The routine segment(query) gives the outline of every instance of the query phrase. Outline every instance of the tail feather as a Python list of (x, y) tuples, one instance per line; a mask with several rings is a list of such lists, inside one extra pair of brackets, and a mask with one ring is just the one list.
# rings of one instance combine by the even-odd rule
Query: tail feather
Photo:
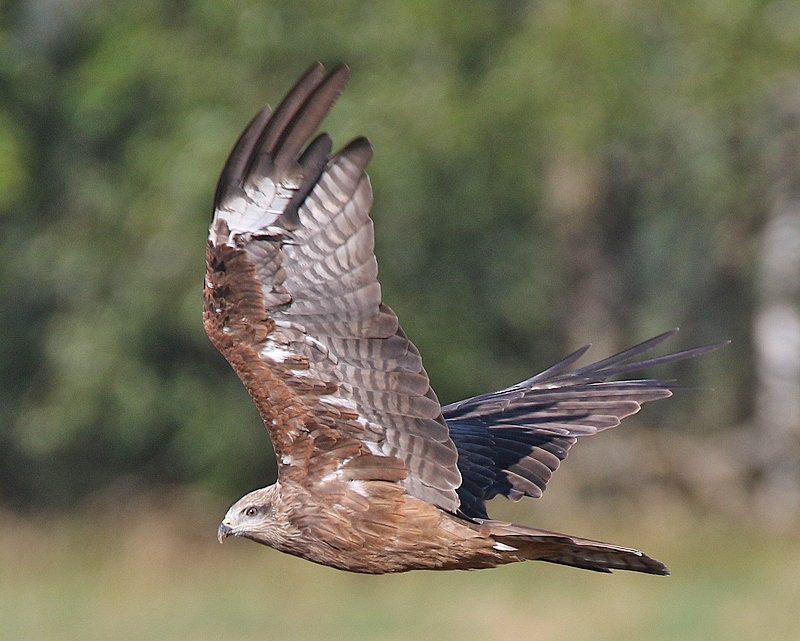
[(670, 575), (669, 570), (664, 564), (635, 549), (618, 546), (611, 544), (494, 520), (481, 520), (482, 525), (489, 526), (492, 537), (496, 542), (495, 548), (510, 562), (526, 560), (538, 560), (601, 572), (610, 572), (614, 570), (626, 570), (659, 575)]

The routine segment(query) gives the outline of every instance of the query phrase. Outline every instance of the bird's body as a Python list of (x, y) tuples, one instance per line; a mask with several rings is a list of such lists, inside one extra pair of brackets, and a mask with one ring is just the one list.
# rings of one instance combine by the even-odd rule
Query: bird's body
[[(334, 480), (313, 489), (297, 483), (277, 483), (246, 495), (232, 507), (226, 520), (257, 505), (257, 519), (243, 535), (281, 551), (324, 565), (359, 573), (380, 574), (421, 569), (437, 570), (489, 568), (518, 561), (538, 559), (596, 570), (627, 569), (656, 574), (668, 574), (664, 565), (635, 550), (499, 521), (464, 519), (410, 495), (397, 483), (370, 480), (345, 482)], [(220, 529), (224, 537), (233, 532), (224, 522)]]
[[(411, 496), (397, 483), (385, 481), (344, 481), (333, 479), (315, 488), (309, 488), (295, 482), (279, 483), (259, 491), (270, 495), (256, 497), (277, 511), (270, 515), (268, 531), (260, 531), (258, 540), (280, 550), (321, 564), (357, 572), (377, 574), (418, 569), (448, 569), (462, 567), (490, 567), (502, 562), (487, 533), (481, 531), (481, 526), (453, 516), (426, 502)], [(255, 497), (249, 496), (241, 506), (250, 505)], [(271, 530), (272, 524), (280, 524), (277, 531)]]
[(644, 402), (672, 395), (667, 382), (655, 380), (608, 382), (609, 377), (711, 351), (715, 345), (633, 363), (627, 362), (666, 339), (672, 331), (597, 363), (567, 372), (586, 348), (519, 385), (441, 408), (416, 349), (404, 334), (393, 311), (381, 302), (369, 212), (373, 197), (365, 170), (373, 149), (360, 137), (330, 158), (331, 139), (324, 133), (305, 146), (348, 80), (346, 66), (325, 75), (321, 65), (314, 65), (295, 85), (273, 115), (265, 108), (253, 119), (234, 148), (219, 181), (208, 245), (204, 322), (210, 338), (234, 368), (255, 401), (271, 437), (278, 460), (278, 482), (249, 494), (232, 506), (219, 528), (220, 541), (229, 535), (243, 536), (288, 553), (344, 570), (376, 574), (421, 569), (470, 569), (535, 559), (606, 572), (616, 568), (667, 575), (667, 567), (636, 550), (488, 519), (486, 501), (499, 494), (515, 499), (538, 496), (576, 438), (615, 426)]

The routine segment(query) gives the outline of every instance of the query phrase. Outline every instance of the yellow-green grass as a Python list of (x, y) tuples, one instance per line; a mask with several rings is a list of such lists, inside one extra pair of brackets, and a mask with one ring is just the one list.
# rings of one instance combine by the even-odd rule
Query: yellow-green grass
[(215, 540), (216, 525), (226, 506), (204, 496), (169, 493), (161, 495), (108, 497), (74, 516), (49, 519), (44, 515), (22, 518), (10, 513), (0, 514), (0, 624), (3, 638), (47, 640), (287, 640), (456, 640), (530, 639), (565, 640), (800, 640), (800, 552), (796, 535), (763, 535), (750, 527), (748, 532), (718, 518), (701, 517), (675, 503), (625, 510), (585, 509), (578, 505), (525, 508), (524, 522), (641, 548), (669, 565), (674, 576), (664, 578), (621, 572), (605, 575), (541, 563), (528, 563), (480, 572), (420, 572), (384, 577), (359, 576), (313, 565), (243, 540), (229, 540), (221, 547)]

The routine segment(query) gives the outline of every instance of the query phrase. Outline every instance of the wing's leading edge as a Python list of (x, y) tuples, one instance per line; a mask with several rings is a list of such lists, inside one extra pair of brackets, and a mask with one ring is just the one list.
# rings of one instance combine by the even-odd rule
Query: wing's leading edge
[(373, 195), (365, 169), (373, 153), (368, 140), (359, 137), (330, 159), (330, 136), (321, 133), (305, 147), (347, 82), (348, 68), (340, 66), (326, 75), (321, 64), (314, 64), (295, 85), (273, 114), (266, 107), (252, 120), (233, 149), (220, 179), (209, 236), (204, 319), (208, 334), (239, 375), (259, 408), (276, 449), (280, 477), (317, 480), (336, 470), (360, 468), (373, 477), (402, 481), (410, 494), (449, 511), (456, 511), (461, 478), (456, 463), (457, 453), (418, 352), (400, 328), (396, 315), (381, 302), (370, 210)]

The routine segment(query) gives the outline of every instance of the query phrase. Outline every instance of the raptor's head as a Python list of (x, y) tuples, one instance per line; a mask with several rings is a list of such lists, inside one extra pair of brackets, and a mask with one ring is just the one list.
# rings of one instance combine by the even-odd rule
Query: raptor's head
[(235, 503), (227, 512), (218, 529), (218, 538), (221, 544), (228, 536), (241, 536), (272, 547), (277, 547), (279, 542), (284, 539), (287, 523), (280, 518), (280, 495), (277, 483), (270, 486), (250, 492)]

